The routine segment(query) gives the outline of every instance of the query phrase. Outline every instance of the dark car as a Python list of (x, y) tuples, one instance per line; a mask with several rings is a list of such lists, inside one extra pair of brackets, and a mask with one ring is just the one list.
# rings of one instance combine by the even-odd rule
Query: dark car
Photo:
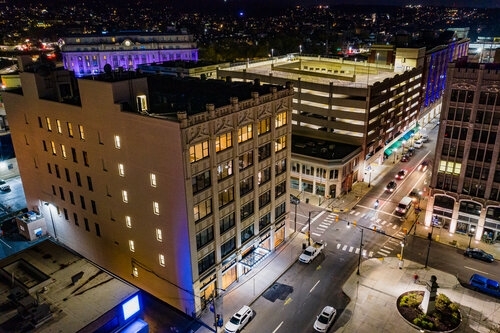
[(295, 205), (300, 204), (300, 199), (297, 197), (291, 194), (290, 195), (290, 203)]
[(407, 153), (403, 155), (401, 159), (401, 162), (408, 162), (410, 159), (410, 155)]
[(423, 161), (417, 168), (418, 171), (425, 172), (428, 168), (429, 162), (427, 161)]
[(476, 248), (467, 248), (464, 253), (464, 256), (469, 256), (467, 257), (482, 260), (488, 262), (494, 262), (494, 256), (480, 249)]
[(413, 156), (415, 152), (415, 148), (413, 147), (409, 147), (407, 151), (407, 154), (409, 154), (409, 156)]
[(407, 170), (403, 169), (399, 170), (395, 177), (397, 179), (404, 179), (407, 174)]
[(395, 181), (391, 181), (387, 184), (386, 189), (386, 191), (389, 192), (394, 192), (397, 187), (397, 183)]

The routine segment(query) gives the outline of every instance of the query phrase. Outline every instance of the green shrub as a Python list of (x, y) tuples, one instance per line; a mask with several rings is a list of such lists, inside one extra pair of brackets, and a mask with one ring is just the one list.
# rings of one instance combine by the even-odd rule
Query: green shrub
[(400, 306), (403, 307), (409, 307), (414, 308), (418, 307), (421, 303), (423, 299), (423, 296), (415, 293), (409, 293), (401, 298), (400, 302)]

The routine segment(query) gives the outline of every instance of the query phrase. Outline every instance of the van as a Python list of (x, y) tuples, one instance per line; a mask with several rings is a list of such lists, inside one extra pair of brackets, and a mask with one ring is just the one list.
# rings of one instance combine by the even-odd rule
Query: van
[(469, 281), (469, 285), (475, 290), (480, 291), (485, 293), (496, 297), (500, 297), (500, 285), (498, 281), (492, 280), (478, 274), (473, 274), (470, 279)]
[(408, 197), (403, 197), (400, 201), (396, 208), (396, 213), (397, 213), (401, 215), (406, 215), (406, 214), (411, 207), (412, 203), (412, 198)]

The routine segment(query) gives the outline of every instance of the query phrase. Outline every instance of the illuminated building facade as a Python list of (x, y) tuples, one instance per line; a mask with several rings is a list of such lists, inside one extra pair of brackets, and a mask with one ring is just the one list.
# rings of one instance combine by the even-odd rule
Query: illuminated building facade
[(500, 161), (500, 93), (498, 86), (500, 79), (500, 64), (481, 64), (468, 62), (465, 59), (449, 64), (446, 90), (444, 95), (431, 184), (432, 194), (429, 198), (426, 216), (426, 225), (436, 223), (449, 229), (450, 233), (470, 234), (477, 240), (491, 242), (500, 240), (500, 172), (498, 168)]
[(98, 35), (74, 35), (62, 38), (60, 42), (64, 67), (68, 70), (74, 71), (76, 76), (82, 76), (105, 72), (105, 65), (110, 65), (112, 70), (134, 70), (141, 64), (149, 64), (159, 62), (178, 60), (187, 61), (198, 61), (198, 51), (192, 35), (183, 30), (179, 32), (155, 33), (122, 33), (110, 35), (106, 34)]
[(75, 79), (70, 71), (56, 70), (43, 77), (31, 72), (20, 72), (22, 88), (5, 92), (4, 98), (28, 206), (46, 217), (48, 234), (85, 257), (189, 315), (197, 315), (207, 306), (213, 296), (236, 280), (288, 238), (287, 215), (289, 208), (289, 170), (290, 166), (292, 85), (262, 85), (258, 82), (248, 83), (176, 78), (132, 72), (97, 75)]

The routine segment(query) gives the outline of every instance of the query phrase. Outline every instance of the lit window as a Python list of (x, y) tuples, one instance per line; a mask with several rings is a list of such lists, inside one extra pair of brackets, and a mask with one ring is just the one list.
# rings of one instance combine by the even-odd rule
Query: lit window
[(153, 208), (154, 214), (158, 215), (160, 214), (159, 211), (159, 203), (157, 202), (153, 202)]
[(46, 123), (48, 131), (52, 131), (51, 121), (49, 117), (46, 117)]
[(54, 141), (51, 141), (52, 154), (55, 155), (57, 155), (56, 146)]
[(131, 252), (135, 252), (135, 245), (133, 240), (129, 240), (129, 247)]
[(123, 202), (128, 203), (128, 192), (125, 190), (122, 191), (122, 196)]
[(129, 228), (133, 227), (132, 226), (131, 221), (131, 217), (129, 216), (125, 216), (125, 218), (126, 226)]
[(156, 175), (153, 173), (151, 173), (150, 176), (150, 182), (152, 187), (156, 187), (157, 186), (157, 182)]
[(134, 277), (138, 277), (138, 271), (137, 267), (133, 267), (133, 275)]
[(137, 96), (137, 106), (138, 110), (140, 113), (148, 111), (147, 100), (145, 95), (141, 95)]
[(287, 139), (286, 135), (279, 137), (275, 142), (275, 152), (277, 152), (281, 150), (286, 148), (286, 143)]
[(83, 125), (78, 125), (79, 132), (80, 138), (81, 140), (85, 140), (85, 134)]
[(65, 160), (67, 157), (65, 146), (64, 144), (61, 144), (61, 150), (62, 156)]
[(227, 132), (216, 137), (215, 146), (216, 144), (216, 152), (222, 151), (231, 147), (232, 145), (232, 134), (231, 132)]
[(165, 267), (165, 258), (163, 254), (159, 254), (159, 264), (164, 267)]
[(270, 132), (271, 129), (270, 128), (271, 119), (270, 118), (266, 118), (264, 119), (259, 121), (258, 128), (258, 135), (261, 135)]
[(162, 230), (158, 228), (156, 230), (156, 237), (158, 241), (162, 242)]
[(207, 157), (209, 156), (209, 145), (208, 140), (196, 144), (192, 146), (190, 146), (190, 162), (192, 163)]
[(73, 128), (71, 123), (69, 122), (68, 121), (67, 126), (69, 137), (73, 137)]
[(285, 112), (281, 112), (277, 114), (276, 117), (275, 127), (277, 128), (283, 126), (287, 124), (287, 113)]
[(115, 148), (120, 149), (121, 147), (121, 140), (120, 136), (116, 135), (114, 136)]
[(124, 165), (121, 163), (118, 164), (119, 175), (123, 177), (124, 177), (125, 174), (124, 169)]
[(253, 135), (253, 128), (252, 124), (248, 124), (241, 127), (238, 130), (238, 142), (244, 142), (250, 139), (252, 139)]
[(57, 127), (57, 131), (60, 135), (62, 132), (61, 121), (57, 119), (56, 122)]

